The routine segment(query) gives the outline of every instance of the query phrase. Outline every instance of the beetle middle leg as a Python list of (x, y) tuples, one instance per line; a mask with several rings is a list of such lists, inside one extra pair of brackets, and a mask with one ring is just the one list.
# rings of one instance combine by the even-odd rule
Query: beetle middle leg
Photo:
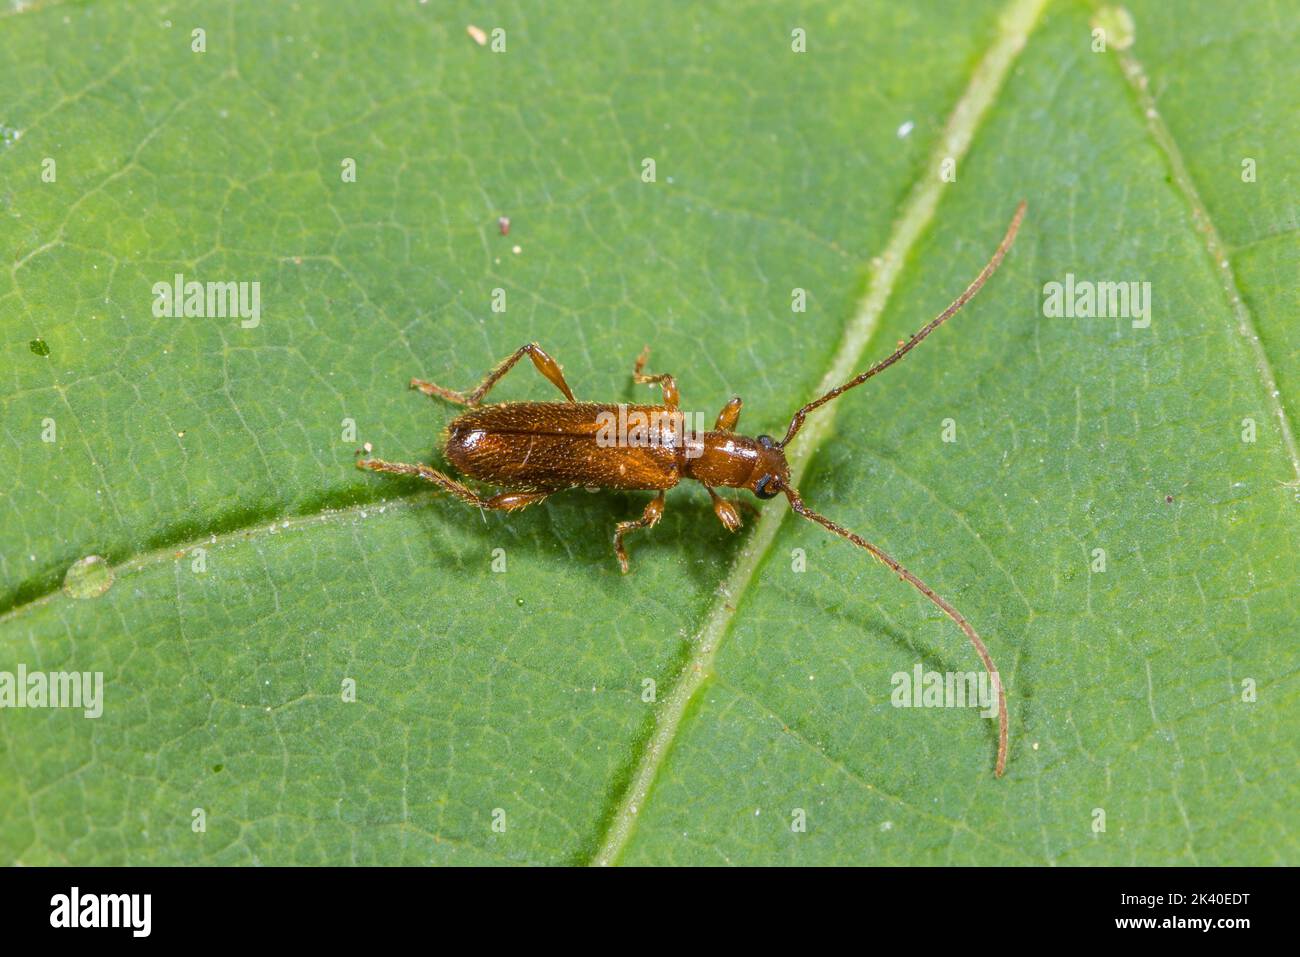
[(679, 403), (679, 392), (674, 377), (669, 374), (645, 375), (642, 371), (650, 353), (650, 346), (646, 345), (634, 365), (633, 381), (639, 384), (660, 384), (663, 392), (664, 405), (670, 410), (677, 411)]
[(363, 459), (356, 462), (358, 468), (395, 475), (419, 477), (438, 486), (471, 506), (491, 510), (514, 511), (539, 502), (553, 494), (551, 490), (507, 491), (485, 498), (472, 489), (437, 470), (421, 463), (398, 463), (375, 459)]
[(558, 363), (534, 341), (523, 346), (492, 369), (474, 390), (466, 392), (448, 389), (430, 382), (413, 378), (409, 386), (431, 397), (437, 397), (465, 406), (476, 407), (493, 387), (524, 355), (528, 355), (539, 372), (549, 381), (556, 386), (569, 402), (577, 402), (565, 379)]
[(653, 527), (662, 518), (665, 502), (665, 491), (660, 491), (658, 495), (647, 504), (641, 518), (637, 520), (618, 523), (614, 539), (614, 547), (623, 573), (626, 574), (629, 570), (628, 558), (623, 543), (623, 539), (626, 533), (639, 529)]

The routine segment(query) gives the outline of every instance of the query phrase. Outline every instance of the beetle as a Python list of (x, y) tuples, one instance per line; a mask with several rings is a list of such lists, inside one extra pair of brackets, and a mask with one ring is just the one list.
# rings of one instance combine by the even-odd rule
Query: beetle
[[(450, 423), (443, 437), (444, 456), (460, 473), (505, 490), (486, 497), (432, 466), (364, 458), (355, 462), (360, 469), (427, 480), (468, 504), (483, 509), (514, 511), (535, 504), (562, 490), (581, 486), (656, 492), (639, 518), (617, 524), (613, 544), (623, 574), (630, 570), (623, 538), (632, 531), (653, 527), (663, 516), (666, 491), (686, 478), (700, 482), (711, 497), (715, 515), (729, 531), (740, 529), (741, 519), (735, 504), (717, 494), (716, 488), (743, 488), (762, 500), (784, 494), (794, 512), (868, 552), (939, 607), (962, 630), (981, 659), (998, 694), (999, 738), (995, 776), (1004, 774), (1008, 744), (1008, 716), (1000, 676), (985, 645), (965, 617), (887, 552), (808, 507), (792, 483), (785, 450), (801, 429), (808, 414), (895, 364), (968, 302), (996, 270), (1014, 241), (1027, 208), (1022, 200), (992, 258), (956, 300), (885, 359), (797, 410), (780, 442), (767, 435), (748, 437), (735, 433), (743, 401), (736, 395), (718, 413), (713, 429), (700, 434), (684, 429), (678, 389), (673, 375), (644, 373), (649, 347), (634, 362), (633, 381), (661, 387), (661, 405), (625, 405), (577, 402), (559, 364), (535, 342), (522, 346), (492, 369), (474, 390), (462, 392), (412, 378), (410, 388), (469, 408)], [(525, 356), (564, 395), (565, 402), (510, 402), (483, 405), (488, 392)], [(610, 425), (638, 424), (625, 434)]]

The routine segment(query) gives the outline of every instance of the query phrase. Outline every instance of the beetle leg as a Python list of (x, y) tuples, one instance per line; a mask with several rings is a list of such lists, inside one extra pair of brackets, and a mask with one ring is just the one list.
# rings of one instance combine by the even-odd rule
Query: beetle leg
[(507, 511), (518, 510), (541, 501), (553, 493), (549, 490), (503, 492), (486, 499), (470, 488), (439, 471), (421, 463), (397, 463), (376, 459), (357, 460), (357, 468), (396, 475), (419, 477), (438, 486), (469, 505), (480, 508)]
[(483, 502), (482, 508), (506, 511), (516, 511), (533, 504), (539, 503), (549, 497), (553, 492), (549, 490), (530, 492), (505, 492), (495, 495)]
[(637, 520), (618, 523), (614, 539), (615, 550), (623, 573), (626, 574), (629, 570), (628, 558), (623, 543), (623, 539), (626, 533), (639, 529), (653, 527), (662, 517), (665, 501), (665, 491), (660, 491), (658, 495), (647, 504), (641, 518)]
[(476, 408), (491, 389), (524, 355), (528, 355), (539, 372), (560, 390), (569, 402), (577, 402), (565, 379), (558, 363), (535, 342), (523, 346), (496, 366), (474, 390), (466, 392), (451, 390), (420, 379), (411, 379), (410, 387), (432, 397), (439, 397), (458, 404)]
[(738, 396), (734, 396), (720, 411), (715, 422), (715, 431), (734, 431), (739, 419), (743, 400)]
[(390, 462), (378, 459), (361, 459), (356, 462), (357, 468), (395, 475), (419, 477), (436, 485), (468, 504), (479, 506), (483, 506), (483, 499), (470, 488), (429, 466), (419, 463), (414, 464)]
[(736, 504), (720, 496), (711, 488), (706, 486), (706, 490), (709, 494), (712, 500), (715, 513), (724, 526), (728, 531), (735, 532), (741, 527), (742, 523)]
[(662, 388), (664, 403), (667, 408), (674, 411), (678, 409), (679, 401), (679, 395), (675, 379), (671, 374), (659, 374), (655, 375), (643, 374), (642, 370), (649, 356), (650, 348), (647, 344), (636, 361), (634, 366), (633, 381), (639, 384), (649, 384), (658, 383)]

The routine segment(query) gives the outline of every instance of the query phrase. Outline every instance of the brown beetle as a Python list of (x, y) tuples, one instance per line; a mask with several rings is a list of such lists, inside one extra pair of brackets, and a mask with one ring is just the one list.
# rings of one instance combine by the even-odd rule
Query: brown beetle
[[(470, 408), (451, 422), (445, 435), (444, 455), (461, 473), (507, 490), (487, 498), (431, 466), (362, 459), (356, 463), (362, 469), (426, 479), (472, 506), (511, 512), (541, 501), (557, 492), (577, 486), (657, 491), (638, 520), (618, 523), (613, 542), (623, 573), (629, 570), (623, 539), (631, 531), (654, 526), (662, 517), (666, 491), (685, 479), (700, 481), (712, 498), (715, 514), (732, 532), (742, 525), (736, 505), (718, 495), (715, 488), (744, 488), (763, 500), (784, 493), (793, 511), (870, 553), (932, 601), (962, 629), (979, 655), (997, 690), (999, 709), (999, 743), (995, 774), (1003, 774), (1007, 755), (1008, 717), (999, 674), (984, 644), (966, 618), (885, 551), (807, 507), (792, 484), (784, 450), (798, 433), (808, 414), (894, 364), (970, 300), (995, 271), (1014, 240), (1026, 208), (1022, 200), (996, 252), (978, 276), (953, 303), (883, 361), (796, 411), (780, 443), (765, 435), (751, 438), (734, 433), (743, 402), (735, 396), (719, 412), (712, 430), (699, 434), (684, 428), (676, 382), (671, 374), (645, 375), (648, 346), (635, 363), (633, 381), (662, 387), (663, 405), (628, 405), (577, 402), (558, 364), (536, 343), (525, 345), (495, 367), (473, 391), (463, 393), (413, 378), (411, 388)], [(492, 387), (525, 355), (568, 401), (480, 404)]]

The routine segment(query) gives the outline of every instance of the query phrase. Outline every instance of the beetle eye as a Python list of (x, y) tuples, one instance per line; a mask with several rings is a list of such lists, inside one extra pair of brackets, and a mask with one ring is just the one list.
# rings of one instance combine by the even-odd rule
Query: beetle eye
[(770, 499), (776, 496), (779, 492), (780, 484), (774, 475), (769, 474), (761, 477), (756, 484), (754, 492), (757, 497), (761, 499)]
[(764, 434), (757, 436), (756, 440), (762, 447), (770, 449), (774, 446), (774, 442), (771, 436)]

